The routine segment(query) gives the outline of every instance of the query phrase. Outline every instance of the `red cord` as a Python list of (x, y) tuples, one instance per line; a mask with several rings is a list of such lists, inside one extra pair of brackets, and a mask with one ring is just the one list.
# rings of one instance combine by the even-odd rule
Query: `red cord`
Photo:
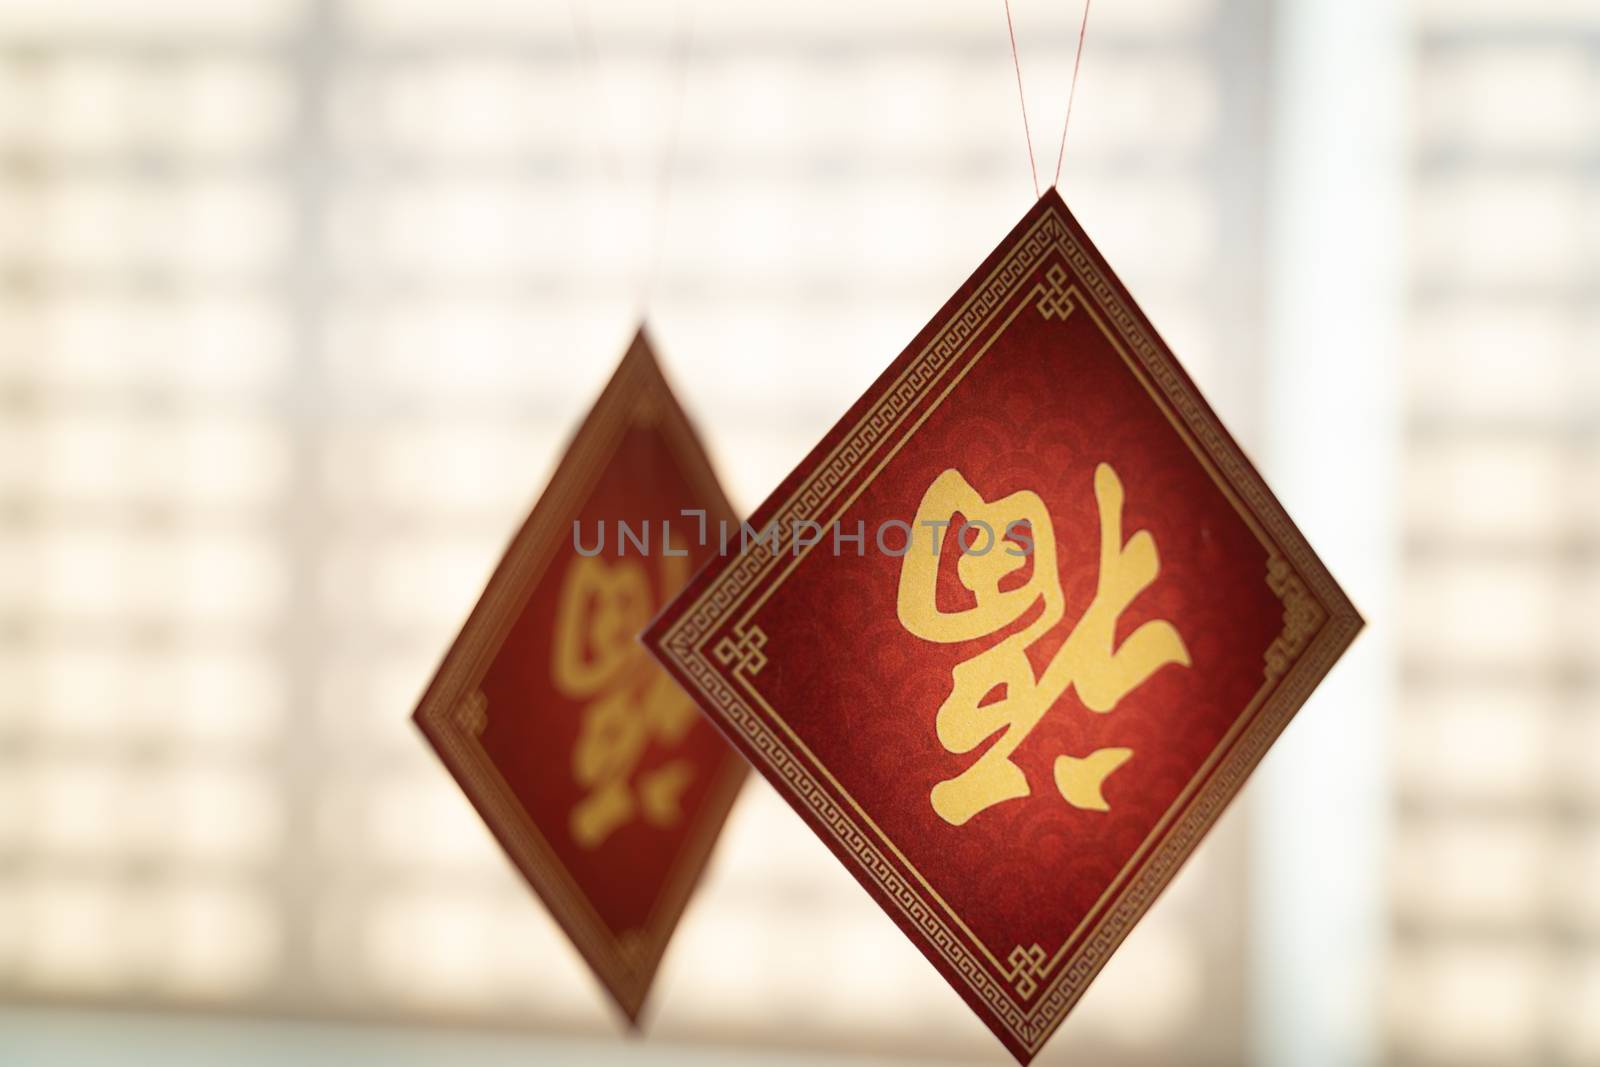
[(1059, 184), (1069, 123), (1080, 69), (1090, 7), (1092, 0), (1085, 0), (1075, 60), (1069, 93), (1069, 97), (1058, 154), (1058, 160), (1053, 185)]
[[(1025, 136), (1028, 152), (1030, 171), (1036, 198), (1041, 195), (1026, 105), (1013, 20), (1009, 0), (1004, 0), (1004, 5)], [(1087, 23), (1092, 0), (1085, 0), (1083, 10), (1068, 100), (1052, 187), (1059, 184), (1064, 158), (1065, 147), (1086, 37)]]
[(1030, 166), (1030, 174), (1037, 199), (1041, 194), (1038, 183), (1036, 164), (1033, 151), (1024, 95), (1014, 28), (1009, 4), (1009, 0), (1004, 0), (1005, 10), (1016, 79)]

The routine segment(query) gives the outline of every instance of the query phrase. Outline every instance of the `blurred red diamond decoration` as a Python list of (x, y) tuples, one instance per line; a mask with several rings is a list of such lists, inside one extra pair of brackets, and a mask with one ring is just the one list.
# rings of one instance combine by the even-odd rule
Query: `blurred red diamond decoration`
[(637, 642), (638, 633), (713, 550), (700, 545), (702, 523), (729, 521), (733, 515), (703, 450), (663, 377), (642, 330), (573, 440), (544, 493), (510, 546), (415, 712), (415, 720), (494, 834), (631, 1022), (636, 1022), (653, 976), (745, 774), (744, 763)]
[(755, 537), (710, 564), (649, 628), (645, 642), (1022, 1063), (1035, 1055), (1361, 627), (1360, 617), (1052, 189), (748, 522)]

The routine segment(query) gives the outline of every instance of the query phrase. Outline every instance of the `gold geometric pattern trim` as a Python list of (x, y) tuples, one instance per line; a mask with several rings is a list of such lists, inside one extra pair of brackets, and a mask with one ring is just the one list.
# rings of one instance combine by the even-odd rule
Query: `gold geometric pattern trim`
[(899, 910), (1019, 1039), (1044, 1038), (1037, 1025), (1014, 1000), (1009, 990), (994, 980), (984, 962), (971, 952), (943, 916), (934, 909), (889, 856), (802, 762), (796, 759), (788, 744), (776, 735), (745, 698), (697, 651), (683, 655), (675, 648), (674, 657), (702, 694), (729, 717), (730, 724), (754, 750), (758, 759), (790, 786), (844, 851), (855, 859)]
[(1035, 943), (1026, 948), (1020, 945), (1013, 948), (1007, 959), (1009, 969), (1005, 976), (1012, 981), (1019, 995), (1026, 997), (1032, 996), (1038, 985), (1037, 978), (1045, 973), (1046, 954), (1039, 944)]
[(712, 650), (719, 662), (730, 668), (730, 673), (747, 677), (758, 674), (768, 662), (764, 649), (767, 643), (767, 636), (759, 626), (752, 625), (735, 631), (735, 636), (724, 636)]
[(480, 688), (472, 691), (455, 705), (454, 718), (457, 726), (471, 736), (481, 738), (488, 724), (488, 700), (486, 695)]
[(652, 429), (659, 424), (664, 414), (664, 405), (662, 400), (656, 393), (645, 391), (638, 394), (634, 399), (630, 415), (630, 425), (640, 429)]
[(1051, 267), (1046, 273), (1042, 294), (1036, 306), (1046, 320), (1065, 320), (1075, 309), (1076, 305), (1071, 294), (1071, 289), (1066, 271), (1059, 264)]
[(1322, 626), (1327, 614), (1308, 592), (1304, 584), (1284, 559), (1275, 556), (1268, 559), (1267, 585), (1284, 603), (1284, 630), (1270, 645), (1265, 654), (1265, 676), (1270, 681), (1280, 677), (1303, 651), (1308, 640)]
[(643, 929), (632, 929), (621, 932), (618, 939), (618, 950), (623, 959), (637, 971), (647, 964), (649, 952), (649, 937)]

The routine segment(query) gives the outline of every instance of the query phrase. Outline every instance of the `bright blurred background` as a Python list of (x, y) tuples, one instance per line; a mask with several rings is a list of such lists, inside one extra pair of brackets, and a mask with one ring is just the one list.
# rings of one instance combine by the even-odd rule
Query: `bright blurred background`
[[(1001, 2), (697, 1), (674, 182), (662, 215), (654, 189), (675, 102), (675, 6), (663, 0), (574, 0), (598, 61), (587, 63), (564, 0), (0, 0), (0, 1063), (44, 1067), (110, 1064), (630, 1064), (1007, 1063), (1004, 1051), (765, 785), (749, 786), (659, 977), (646, 1040), (624, 1040), (598, 989), (406, 720), (415, 698), (630, 333), (645, 267), (660, 248), (649, 314), (662, 355), (743, 509), (759, 502), (1033, 201)], [(1040, 1064), (1569, 1067), (1600, 1064), (1600, 31), (1592, 0), (1106, 0), (1092, 14), (1062, 183), (1067, 200), (1367, 615), (1372, 626), (1040, 1058)], [(1022, 0), (1013, 4), (1037, 151), (1053, 162), (1081, 7)]]

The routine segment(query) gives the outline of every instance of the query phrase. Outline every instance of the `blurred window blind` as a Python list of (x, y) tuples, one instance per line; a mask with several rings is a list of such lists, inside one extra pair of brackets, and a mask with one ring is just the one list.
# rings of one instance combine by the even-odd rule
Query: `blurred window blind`
[(1600, 583), (1600, 134), (1600, 7), (1580, 0), (1419, 0), (1415, 5), (1414, 160), (1403, 713), (1397, 724), (1398, 813), (1392, 865), (1394, 913), (1389, 1030), (1393, 1063), (1573, 1065), (1600, 1063)]
[[(414, 700), (626, 338), (670, 82), (671, 4), (593, 1), (601, 77), (584, 76), (565, 4), (472, 0), (180, 0), (78, 4), (15, 0), (0, 8), (0, 970), (0, 996), (35, 1000), (487, 1022), (608, 1032), (607, 1010), (584, 970), (405, 719)], [(754, 506), (986, 254), (1031, 200), (1000, 4), (702, 3), (654, 306), (657, 339), (741, 506)], [(1063, 182), (1083, 221), (1247, 446), (1255, 433), (1260, 89), (1265, 0), (1151, 0), (1095, 10)], [(765, 786), (751, 785), (657, 986), (657, 1035), (993, 1055), (992, 1039)], [(1243, 1055), (1242, 826), (1234, 815), (1130, 940), (1047, 1056), (1124, 1063), (1238, 1063)], [(1077, 8), (1024, 1), (1015, 5), (1037, 141), (1053, 149), (1076, 40)], [(1550, 212), (1581, 197), (1576, 135), (1510, 171), (1451, 163), (1449, 195), (1496, 197), (1503, 181), (1550, 182)], [(1495, 433), (1518, 433), (1536, 477), (1588, 438), (1527, 434), (1515, 419), (1460, 420), (1451, 406), (1418, 452), (1459, 463)], [(1547, 324), (1576, 325), (1569, 276), (1547, 290), (1514, 288), (1480, 312), (1504, 331), (1527, 301), (1569, 301)], [(1566, 550), (1514, 541), (1504, 565), (1547, 569), (1554, 596)], [(1561, 71), (1580, 78), (1593, 56), (1551, 34)], [(1440, 44), (1441, 71), (1481, 57)], [(1528, 848), (1556, 832), (1539, 807)], [(1513, 951), (1530, 960), (1544, 943), (1530, 933)]]

